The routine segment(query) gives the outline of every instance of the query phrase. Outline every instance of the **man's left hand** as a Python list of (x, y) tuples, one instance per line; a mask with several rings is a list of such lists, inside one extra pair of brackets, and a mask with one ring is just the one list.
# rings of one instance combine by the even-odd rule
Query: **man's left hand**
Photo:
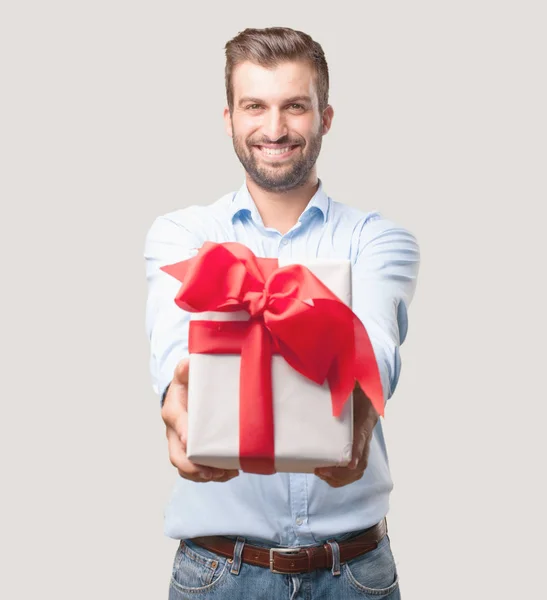
[(314, 471), (316, 475), (331, 486), (337, 488), (353, 483), (361, 478), (367, 466), (371, 440), (374, 428), (378, 420), (379, 416), (369, 399), (357, 384), (353, 393), (354, 431), (352, 458), (348, 466), (344, 467), (329, 467), (319, 468)]

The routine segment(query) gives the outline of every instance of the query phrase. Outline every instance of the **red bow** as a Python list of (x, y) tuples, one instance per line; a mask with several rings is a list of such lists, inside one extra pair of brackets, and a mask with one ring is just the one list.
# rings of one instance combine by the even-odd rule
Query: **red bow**
[(320, 386), (327, 380), (330, 387), (334, 417), (339, 416), (357, 380), (379, 415), (384, 415), (383, 391), (374, 352), (366, 330), (358, 317), (307, 268), (297, 264), (279, 267), (277, 259), (258, 258), (244, 245), (234, 242), (219, 244), (207, 241), (194, 258), (160, 268), (183, 283), (175, 299), (176, 304), (185, 311), (194, 312), (214, 311), (227, 312), (246, 310), (250, 315), (249, 321), (190, 321), (189, 353), (240, 353), (240, 463), (243, 471), (266, 474), (274, 473), (274, 452), (273, 407), (271, 377), (271, 355), (278, 352), (297, 371)]

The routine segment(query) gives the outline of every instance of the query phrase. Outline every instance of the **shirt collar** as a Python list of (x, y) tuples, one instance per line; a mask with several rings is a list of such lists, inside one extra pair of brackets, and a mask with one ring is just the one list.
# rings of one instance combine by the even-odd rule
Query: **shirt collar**
[[(238, 215), (245, 211), (250, 213), (254, 220), (262, 224), (262, 220), (257, 210), (256, 205), (249, 192), (246, 182), (245, 180), (232, 199), (230, 210), (230, 214), (232, 221)], [(301, 221), (308, 215), (318, 211), (321, 215), (323, 222), (327, 219), (329, 204), (329, 199), (323, 188), (322, 180), (318, 179), (318, 188), (316, 192), (309, 202), (299, 219)]]

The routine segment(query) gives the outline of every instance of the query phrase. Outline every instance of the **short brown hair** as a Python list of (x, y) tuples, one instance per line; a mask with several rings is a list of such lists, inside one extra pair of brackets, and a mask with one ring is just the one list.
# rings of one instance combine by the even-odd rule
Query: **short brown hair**
[(320, 112), (324, 110), (328, 104), (329, 80), (328, 66), (321, 45), (304, 32), (284, 27), (272, 27), (260, 29), (247, 28), (225, 44), (226, 61), (225, 72), (226, 95), (230, 112), (233, 112), (233, 100), (232, 73), (236, 66), (245, 61), (249, 61), (264, 67), (274, 67), (284, 61), (291, 60), (301, 60), (306, 61), (314, 67), (316, 74), (316, 85)]

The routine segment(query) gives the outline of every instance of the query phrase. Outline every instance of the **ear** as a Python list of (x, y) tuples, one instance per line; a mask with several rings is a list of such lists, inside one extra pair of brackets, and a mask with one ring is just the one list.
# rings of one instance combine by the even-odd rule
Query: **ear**
[(331, 127), (334, 114), (334, 110), (331, 105), (327, 105), (323, 112), (322, 117), (322, 133), (323, 135), (327, 134)]
[(228, 106), (227, 105), (224, 109), (223, 114), (225, 125), (225, 129), (227, 133), (230, 137), (233, 137), (233, 133), (232, 126), (230, 111)]

